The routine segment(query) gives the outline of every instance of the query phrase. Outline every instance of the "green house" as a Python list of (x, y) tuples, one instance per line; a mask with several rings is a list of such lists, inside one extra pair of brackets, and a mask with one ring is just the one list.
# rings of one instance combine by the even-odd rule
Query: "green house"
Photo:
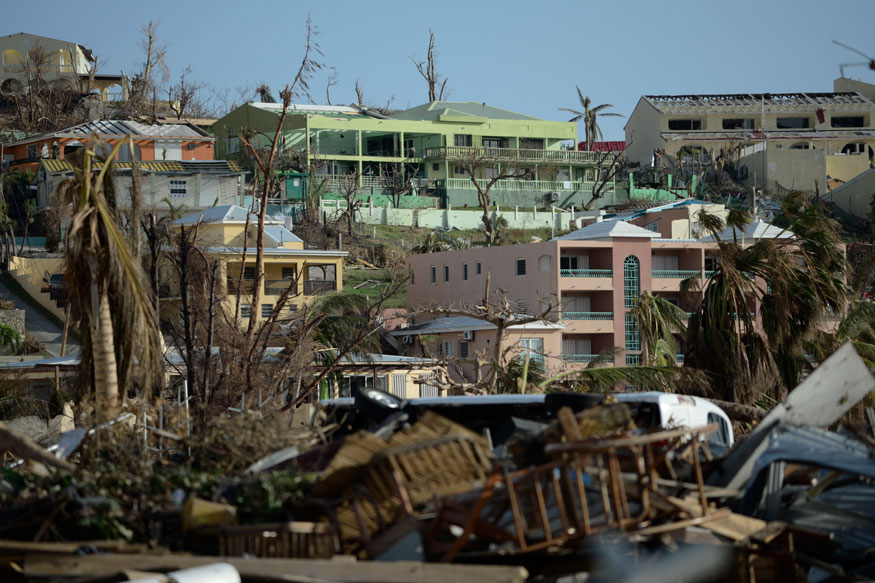
[[(512, 168), (513, 175), (525, 175), (525, 179), (507, 179), (496, 182), (490, 192), (493, 203), (505, 206), (540, 207), (551, 205), (564, 207), (581, 205), (590, 199), (600, 153), (573, 150), (578, 141), (577, 123), (548, 121), (477, 102), (439, 102), (428, 103), (385, 116), (361, 107), (293, 105), (286, 116), (280, 146), (281, 153), (297, 152), (307, 159), (309, 185), (323, 185), (320, 193), (349, 192), (350, 187), (369, 195), (399, 193), (438, 196), (451, 207), (478, 206), (477, 189), (465, 167), (475, 166), (475, 177), (482, 187), (499, 172)], [(244, 147), (239, 137), (243, 131), (253, 132), (263, 146), (276, 129), (282, 104), (252, 102), (240, 106), (215, 123), (216, 157), (220, 159), (240, 159)], [(307, 193), (302, 176), (300, 197)], [(292, 193), (287, 180), (286, 195)], [(350, 175), (357, 177), (350, 185)]]

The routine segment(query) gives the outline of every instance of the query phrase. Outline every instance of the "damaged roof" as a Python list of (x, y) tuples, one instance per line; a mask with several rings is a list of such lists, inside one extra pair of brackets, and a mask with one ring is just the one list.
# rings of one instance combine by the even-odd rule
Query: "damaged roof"
[[(139, 170), (143, 172), (161, 174), (245, 174), (238, 161), (214, 160), (207, 161), (138, 161), (137, 165)], [(50, 174), (73, 173), (73, 166), (68, 160), (50, 159), (43, 159), (40, 166)], [(133, 167), (131, 162), (114, 161), (115, 170), (129, 170)]]
[(698, 110), (717, 111), (723, 110), (732, 111), (755, 108), (758, 112), (764, 107), (778, 110), (802, 107), (807, 108), (825, 106), (835, 109), (841, 109), (850, 106), (854, 109), (875, 107), (874, 103), (857, 92), (821, 93), (800, 93), (718, 94), (656, 95), (646, 95), (642, 97), (659, 111), (665, 113), (678, 113)]
[(95, 133), (102, 138), (111, 137), (125, 137), (129, 136), (161, 139), (214, 140), (208, 133), (191, 124), (171, 124), (149, 125), (130, 120), (94, 120), (56, 131), (35, 135), (13, 143), (10, 146), (45, 140), (54, 137), (88, 137)]
[(602, 240), (621, 237), (644, 238), (660, 238), (660, 233), (645, 229), (621, 220), (607, 220), (599, 222), (593, 223), (566, 235), (555, 238), (551, 240)]
[(393, 114), (393, 119), (424, 121), (440, 121), (441, 116), (516, 120), (545, 121), (538, 118), (489, 105), (483, 102), (469, 101), (465, 102), (435, 101), (427, 103)]

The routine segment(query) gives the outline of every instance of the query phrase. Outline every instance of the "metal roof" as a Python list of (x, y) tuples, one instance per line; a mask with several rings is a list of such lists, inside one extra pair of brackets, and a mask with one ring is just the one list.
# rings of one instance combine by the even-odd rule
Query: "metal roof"
[(743, 232), (736, 227), (728, 227), (719, 233), (717, 237), (710, 235), (699, 239), (704, 242), (715, 242), (718, 238), (722, 241), (772, 239), (790, 239), (795, 237), (794, 233), (763, 221), (754, 221), (745, 225)]
[(470, 117), (480, 117), (492, 119), (523, 120), (534, 121), (545, 121), (538, 118), (500, 108), (481, 102), (471, 101), (465, 102), (433, 101), (391, 115), (394, 119), (419, 121), (436, 120), (442, 115)]
[(813, 107), (826, 107), (836, 110), (850, 109), (855, 110), (875, 108), (873, 102), (856, 92), (830, 93), (799, 93), (723, 94), (663, 95), (646, 95), (642, 97), (659, 111), (665, 113), (678, 113), (698, 110), (717, 111), (761, 111), (764, 107), (767, 111), (796, 110), (802, 108), (809, 110)]
[[(210, 161), (137, 161), (138, 169), (144, 172), (176, 174), (240, 174), (244, 173), (239, 163), (235, 161), (212, 160)], [(73, 166), (68, 160), (48, 159), (42, 159), (41, 164), (42, 168), (51, 174), (62, 173), (69, 173), (73, 171)], [(115, 161), (113, 165), (116, 170), (128, 170), (132, 168), (132, 163)]]
[[(591, 151), (598, 152), (623, 152), (626, 148), (626, 141), (595, 141)], [(586, 141), (582, 141), (578, 143), (578, 150), (583, 151), (588, 151)]]
[(660, 233), (654, 232), (620, 220), (608, 220), (594, 223), (566, 235), (554, 238), (553, 240), (588, 240), (607, 239), (621, 237), (644, 238), (656, 238), (660, 237)]
[(743, 141), (784, 140), (844, 140), (857, 137), (875, 137), (875, 130), (867, 129), (853, 129), (841, 130), (832, 128), (824, 130), (769, 130), (765, 131), (757, 130), (720, 131), (716, 132), (700, 131), (661, 132), (662, 138), (668, 141), (678, 140), (687, 141), (705, 141), (724, 140)]
[(35, 135), (16, 142), (9, 145), (23, 144), (35, 141), (40, 141), (54, 137), (88, 137), (96, 133), (99, 137), (132, 136), (140, 138), (145, 137), (156, 139), (214, 140), (209, 134), (199, 128), (190, 124), (171, 124), (149, 125), (130, 120), (94, 120), (52, 132)]

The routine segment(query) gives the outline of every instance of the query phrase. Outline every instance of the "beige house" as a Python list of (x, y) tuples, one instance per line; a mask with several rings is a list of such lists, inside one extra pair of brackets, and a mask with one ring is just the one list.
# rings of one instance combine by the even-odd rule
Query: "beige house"
[(47, 82), (57, 84), (66, 88), (91, 92), (99, 92), (104, 100), (124, 99), (124, 76), (104, 74), (97, 71), (98, 59), (90, 50), (77, 43), (25, 33), (18, 33), (0, 37), (0, 55), (2, 55), (2, 70), (0, 70), (0, 88), (4, 93), (25, 90), (29, 84), (37, 75)]
[(875, 160), (875, 103), (857, 91), (827, 93), (688, 95), (646, 95), (641, 97), (625, 127), (628, 160), (644, 167), (653, 165), (660, 156), (699, 158), (706, 163), (722, 150), (737, 159), (736, 180), (744, 184), (773, 189), (802, 190), (825, 193), (828, 180), (848, 181), (871, 167)]
[[(248, 210), (235, 205), (224, 205), (193, 213), (174, 221), (171, 226), (174, 230), (198, 228), (198, 241), (205, 254), (220, 261), (220, 281), (225, 282), (223, 305), (228, 314), (233, 314), (242, 270), (242, 302), (239, 316), (247, 320), (253, 313), (259, 320), (271, 314), (280, 297), (293, 285), (289, 311), (319, 295), (342, 289), (343, 260), (347, 255), (346, 251), (305, 249), (303, 241), (286, 228), (281, 220), (270, 218), (265, 223), (264, 252), (265, 276), (261, 283), (262, 289), (261, 303), (258, 307), (249, 305), (254, 291), (257, 217), (254, 213), (250, 215), (248, 234), (246, 228)], [(161, 286), (164, 303), (162, 315), (168, 315), (175, 310), (178, 292), (174, 281), (167, 277)], [(242, 257), (247, 248), (245, 263)]]

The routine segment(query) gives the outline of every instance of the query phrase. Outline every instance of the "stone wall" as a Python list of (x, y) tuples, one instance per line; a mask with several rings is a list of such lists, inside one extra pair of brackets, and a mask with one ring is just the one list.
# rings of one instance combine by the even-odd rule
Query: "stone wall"
[(9, 309), (7, 310), (0, 310), (0, 323), (12, 327), (19, 335), (22, 340), (24, 339), (25, 331), (25, 318), (26, 312), (22, 309)]

